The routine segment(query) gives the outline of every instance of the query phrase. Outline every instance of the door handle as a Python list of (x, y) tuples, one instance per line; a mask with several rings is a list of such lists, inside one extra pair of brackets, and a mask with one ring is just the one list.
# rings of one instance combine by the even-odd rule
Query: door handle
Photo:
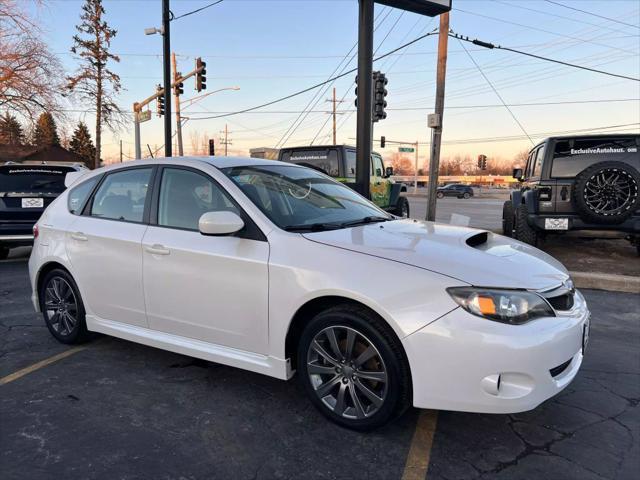
[(168, 255), (170, 254), (170, 250), (161, 245), (157, 244), (152, 245), (154, 246), (149, 246), (145, 247), (145, 251), (146, 251), (151, 254), (156, 255)]
[(89, 239), (81, 232), (74, 232), (76, 233), (72, 233), (71, 236), (74, 240), (86, 242)]

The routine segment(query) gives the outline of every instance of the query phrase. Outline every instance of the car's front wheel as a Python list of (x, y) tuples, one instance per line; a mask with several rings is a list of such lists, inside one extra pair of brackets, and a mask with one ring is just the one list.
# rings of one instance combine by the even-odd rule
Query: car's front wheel
[(400, 344), (390, 328), (372, 312), (357, 306), (337, 306), (320, 313), (311, 320), (303, 332), (299, 344), (297, 362), (300, 379), (312, 402), (329, 419), (345, 427), (358, 430), (370, 430), (381, 426), (405, 411), (410, 403), (411, 385), (409, 369)]
[(471, 196), (472, 195), (468, 192), (466, 192), (463, 194), (463, 198), (465, 199), (469, 199)]
[(46, 274), (40, 285), (39, 296), (40, 306), (46, 324), (51, 334), (59, 341), (66, 344), (82, 343), (88, 339), (88, 333), (85, 320), (85, 309), (78, 288), (70, 274), (61, 269), (54, 269)]
[(444, 193), (440, 192), (437, 192), (436, 196), (440, 199), (444, 197)]
[(410, 218), (410, 210), (409, 203), (406, 197), (400, 196), (397, 201), (396, 207), (394, 210), (394, 214), (399, 217), (404, 218)]

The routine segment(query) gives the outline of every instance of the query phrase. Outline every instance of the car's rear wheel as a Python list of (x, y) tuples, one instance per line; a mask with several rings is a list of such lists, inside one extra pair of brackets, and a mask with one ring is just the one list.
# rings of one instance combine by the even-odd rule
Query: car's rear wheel
[(10, 251), (11, 250), (7, 247), (1, 247), (0, 245), (0, 260), (2, 260), (7, 259)]
[(388, 326), (374, 314), (366, 309), (356, 306), (338, 306), (320, 313), (311, 320), (303, 332), (299, 344), (297, 362), (300, 379), (312, 402), (324, 415), (334, 422), (345, 427), (358, 430), (370, 430), (381, 426), (405, 411), (410, 403), (411, 386), (409, 369), (399, 342)]
[(47, 273), (41, 284), (39, 294), (40, 306), (46, 324), (51, 334), (59, 341), (66, 344), (82, 343), (88, 339), (88, 333), (85, 320), (85, 311), (79, 291), (71, 275), (62, 269), (55, 269)]
[(532, 227), (527, 222), (528, 211), (526, 205), (521, 204), (515, 209), (514, 230), (514, 237), (516, 239), (534, 246), (537, 246), (539, 238), (538, 232)]
[(394, 215), (404, 218), (409, 218), (410, 214), (410, 210), (409, 203), (406, 197), (400, 196), (397, 201), (396, 207), (394, 210)]
[(463, 194), (463, 198), (465, 199), (469, 199), (471, 196), (472, 195), (468, 192), (466, 192)]
[(437, 192), (436, 196), (440, 199), (444, 197), (444, 193), (440, 192)]
[(513, 235), (514, 223), (514, 215), (513, 204), (511, 200), (504, 202), (503, 206), (502, 219), (502, 223), (503, 235), (510, 237), (514, 236)]

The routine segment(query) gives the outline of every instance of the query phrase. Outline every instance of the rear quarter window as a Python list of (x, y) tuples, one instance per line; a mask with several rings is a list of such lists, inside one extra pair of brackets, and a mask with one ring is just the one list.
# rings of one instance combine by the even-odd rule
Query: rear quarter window
[(100, 176), (96, 176), (84, 182), (70, 190), (67, 201), (67, 204), (69, 212), (76, 215), (80, 214), (85, 203), (92, 190), (99, 180)]
[(555, 143), (551, 176), (555, 178), (573, 178), (586, 168), (596, 163), (611, 160), (633, 164), (637, 167), (640, 162), (638, 146), (635, 138), (589, 139), (562, 140)]

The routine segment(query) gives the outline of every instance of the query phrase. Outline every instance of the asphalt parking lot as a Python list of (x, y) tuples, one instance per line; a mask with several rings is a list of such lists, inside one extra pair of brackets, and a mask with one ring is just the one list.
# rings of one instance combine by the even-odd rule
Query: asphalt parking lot
[[(26, 260), (19, 258), (0, 263), (0, 359), (0, 477), (4, 479), (99, 478), (140, 479), (302, 479), (416, 479), (537, 478), (560, 479), (632, 479), (640, 469), (640, 300), (635, 295), (595, 291), (585, 291), (593, 313), (592, 337), (582, 370), (573, 383), (561, 394), (531, 412), (514, 415), (487, 415), (411, 410), (397, 422), (371, 434), (358, 434), (328, 423), (306, 399), (295, 381), (286, 382), (103, 336), (77, 350), (57, 343), (49, 334), (40, 316), (34, 314), (30, 305)], [(37, 363), (55, 357), (58, 361)]]

